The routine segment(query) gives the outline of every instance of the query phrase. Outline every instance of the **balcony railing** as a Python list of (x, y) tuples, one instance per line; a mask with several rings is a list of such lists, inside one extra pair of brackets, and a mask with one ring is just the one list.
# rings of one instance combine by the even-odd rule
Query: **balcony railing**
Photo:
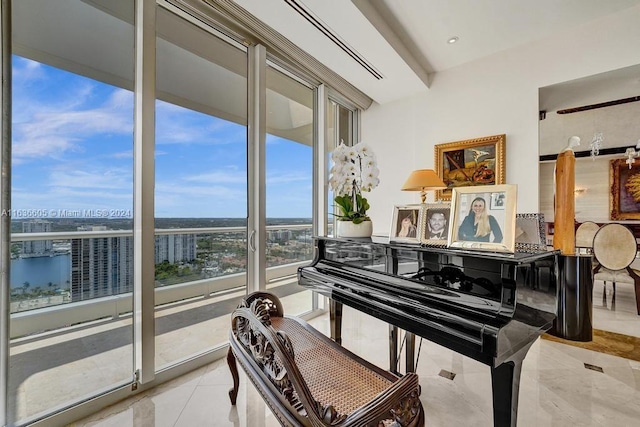
[[(27, 310), (11, 313), (10, 332), (11, 338), (19, 337), (66, 326), (108, 318), (117, 318), (130, 313), (133, 305), (131, 291), (118, 294), (72, 302), (70, 298), (56, 305), (37, 307), (30, 308), (27, 303)], [(196, 298), (207, 298), (219, 293), (246, 286), (246, 276), (243, 271), (218, 276), (168, 285), (157, 283), (155, 291), (155, 306)], [(134, 233), (130, 230), (102, 230), (92, 231), (37, 233), (12, 233), (11, 243), (27, 241), (52, 240), (56, 241), (118, 237), (131, 237)], [(293, 231), (308, 230), (301, 242), (309, 245), (303, 260), (291, 261), (267, 268), (266, 276), (268, 282), (294, 276), (298, 267), (307, 263), (312, 258), (311, 233), (311, 225), (286, 225), (268, 226), (267, 231), (276, 231), (289, 230)], [(207, 228), (162, 229), (155, 230), (155, 235), (180, 235), (191, 234), (199, 236), (242, 233), (243, 237), (241, 241), (246, 244), (246, 227), (211, 227)]]

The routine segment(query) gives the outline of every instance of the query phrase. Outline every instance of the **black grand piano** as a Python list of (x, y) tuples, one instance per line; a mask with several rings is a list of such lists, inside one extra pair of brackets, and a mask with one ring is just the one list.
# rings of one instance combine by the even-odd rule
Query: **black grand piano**
[(342, 238), (320, 237), (315, 239), (316, 255), (312, 264), (298, 269), (298, 278), (301, 285), (329, 297), (331, 337), (341, 343), (341, 321), (343, 304), (390, 323), (390, 370), (397, 373), (398, 345), (398, 327), (406, 331), (406, 370), (414, 371), (415, 334), (486, 364), (491, 367), (494, 421), (495, 426), (516, 426), (518, 394), (522, 362), (534, 341), (543, 333), (551, 328), (557, 312), (557, 296), (554, 277), (557, 273), (557, 252), (501, 254), (459, 250), (389, 242), (387, 238), (375, 237), (369, 238)]

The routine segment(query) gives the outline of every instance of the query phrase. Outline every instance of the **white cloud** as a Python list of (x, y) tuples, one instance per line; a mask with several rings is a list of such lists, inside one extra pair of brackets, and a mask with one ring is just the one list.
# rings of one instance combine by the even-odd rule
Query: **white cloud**
[(245, 187), (237, 188), (221, 185), (211, 185), (207, 186), (162, 182), (156, 184), (155, 201), (155, 208), (156, 216), (163, 217), (233, 217), (246, 215), (246, 192)]
[(44, 102), (22, 97), (18, 104), (23, 106), (19, 117), (14, 118), (13, 133), (13, 156), (19, 162), (27, 158), (48, 157), (59, 157), (69, 151), (83, 151), (89, 138), (109, 134), (133, 135), (133, 97), (131, 93), (123, 90), (116, 90), (100, 105), (88, 105), (94, 90), (93, 85), (87, 83), (75, 86), (64, 98)]
[(245, 127), (172, 104), (161, 101), (156, 103), (156, 141), (157, 145), (168, 144), (206, 144), (217, 145), (241, 142), (245, 145), (246, 137), (246, 131)]
[(12, 207), (15, 209), (37, 209), (41, 210), (78, 209), (131, 209), (133, 201), (133, 197), (131, 191), (127, 192), (120, 192), (113, 190), (108, 190), (102, 189), (98, 190), (66, 188), (62, 187), (48, 188), (47, 192), (38, 193), (26, 191), (19, 191), (15, 188), (12, 189)]
[(121, 158), (133, 158), (133, 150), (126, 150), (128, 151), (117, 152), (112, 154), (111, 157), (120, 159)]
[(133, 184), (132, 171), (123, 168), (105, 169), (101, 171), (91, 170), (93, 171), (67, 169), (65, 168), (58, 168), (51, 173), (47, 186), (52, 187), (75, 188), (104, 189), (118, 189), (133, 192)]
[(215, 171), (209, 173), (187, 176), (182, 179), (188, 182), (197, 182), (215, 184), (245, 184), (247, 181), (247, 176), (245, 171)]
[(34, 80), (39, 80), (44, 78), (45, 74), (41, 63), (29, 59), (13, 56), (12, 81), (13, 87), (25, 85)]
[(310, 181), (312, 178), (310, 172), (305, 173), (296, 171), (286, 172), (288, 171), (281, 171), (283, 172), (274, 173), (267, 175), (267, 185), (284, 184), (298, 182)]

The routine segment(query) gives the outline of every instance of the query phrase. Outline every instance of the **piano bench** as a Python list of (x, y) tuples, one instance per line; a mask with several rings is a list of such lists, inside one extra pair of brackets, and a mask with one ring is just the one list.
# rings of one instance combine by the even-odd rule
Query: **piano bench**
[(227, 359), (233, 379), (234, 386), (229, 392), (231, 403), (235, 406), (239, 383), (237, 360), (281, 424), (287, 426), (424, 426), (424, 412), (419, 398), (420, 388), (417, 375), (411, 372), (399, 377), (372, 364), (345, 349), (300, 319), (284, 316), (282, 305), (277, 296), (264, 292), (256, 292), (246, 297), (232, 314), (231, 330), (229, 335), (230, 343)]

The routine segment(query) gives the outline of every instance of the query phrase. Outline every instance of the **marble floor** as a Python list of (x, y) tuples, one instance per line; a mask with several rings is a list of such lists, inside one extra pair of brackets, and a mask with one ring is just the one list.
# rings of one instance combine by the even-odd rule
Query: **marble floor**
[[(518, 426), (640, 426), (640, 363), (541, 339), (534, 343), (524, 362), (520, 388)], [(225, 360), (219, 360), (172, 381), (128, 399), (73, 424), (77, 427), (174, 426), (222, 426), (271, 427), (279, 424), (245, 376), (241, 375), (240, 393), (236, 407), (230, 405), (227, 392), (232, 382)], [(492, 426), (491, 385), (489, 367), (425, 340), (423, 340), (417, 368), (422, 389), (422, 400), (426, 414), (426, 424), (430, 426)], [(384, 322), (345, 307), (343, 326), (343, 346), (382, 367), (388, 368), (387, 351), (387, 326)], [(615, 308), (602, 305), (603, 283), (597, 281), (594, 287), (593, 320), (596, 328), (640, 336), (640, 317), (636, 314), (633, 290), (618, 286)], [(329, 320), (326, 314), (310, 320), (311, 325), (328, 334)], [(455, 373), (453, 380), (440, 375), (441, 370)], [(601, 367), (601, 372), (585, 368), (585, 363)]]

